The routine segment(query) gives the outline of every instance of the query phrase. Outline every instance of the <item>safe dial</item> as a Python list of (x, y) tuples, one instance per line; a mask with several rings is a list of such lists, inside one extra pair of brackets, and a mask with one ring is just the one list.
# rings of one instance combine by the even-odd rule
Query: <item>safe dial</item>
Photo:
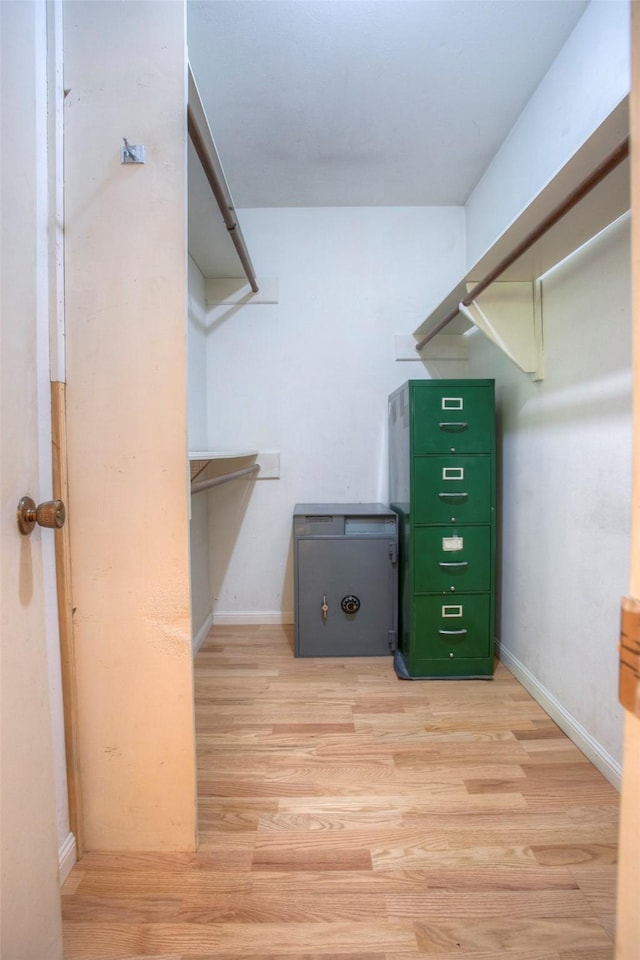
[(353, 595), (348, 595), (343, 598), (341, 602), (341, 607), (344, 612), (348, 614), (353, 614), (357, 612), (361, 605), (359, 598)]

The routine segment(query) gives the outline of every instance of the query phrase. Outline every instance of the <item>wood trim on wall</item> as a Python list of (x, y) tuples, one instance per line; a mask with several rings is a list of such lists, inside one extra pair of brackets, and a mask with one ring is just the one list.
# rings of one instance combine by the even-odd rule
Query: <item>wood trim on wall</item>
[[(81, 779), (79, 764), (77, 690), (75, 659), (71, 581), (70, 520), (68, 515), (65, 525), (55, 533), (55, 553), (64, 721), (66, 762), (70, 828), (75, 837), (77, 856), (81, 857), (84, 852)], [(62, 500), (69, 509), (66, 425), (66, 385), (62, 382), (51, 382), (53, 469), (53, 498)]]
[[(631, 3), (631, 19), (632, 75), (630, 105), (632, 219), (631, 224), (633, 371), (633, 467), (629, 595), (632, 599), (640, 600), (640, 159), (637, 146), (640, 141), (640, 4)], [(621, 804), (616, 929), (616, 960), (637, 960), (640, 941), (640, 912), (638, 908), (638, 890), (640, 886), (640, 719), (626, 709), (624, 724), (623, 771)]]

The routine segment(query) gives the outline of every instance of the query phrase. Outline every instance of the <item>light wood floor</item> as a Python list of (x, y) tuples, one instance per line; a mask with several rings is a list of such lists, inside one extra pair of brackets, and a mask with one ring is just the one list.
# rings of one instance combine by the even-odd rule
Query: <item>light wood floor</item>
[(612, 960), (618, 794), (500, 664), (494, 681), (397, 681), (390, 658), (294, 660), (290, 627), (216, 628), (195, 660), (201, 842), (198, 854), (88, 855), (74, 869), (64, 887), (66, 960), (154, 958), (165, 960), (507, 960)]

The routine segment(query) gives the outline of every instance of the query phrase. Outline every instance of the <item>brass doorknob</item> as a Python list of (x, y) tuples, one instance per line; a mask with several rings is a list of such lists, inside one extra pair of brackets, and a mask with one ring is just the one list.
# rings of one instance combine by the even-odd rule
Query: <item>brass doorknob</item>
[(60, 500), (45, 501), (37, 506), (31, 497), (25, 496), (19, 501), (17, 513), (17, 521), (20, 532), (24, 535), (30, 534), (37, 523), (44, 527), (58, 529), (64, 526), (66, 515), (64, 503)]

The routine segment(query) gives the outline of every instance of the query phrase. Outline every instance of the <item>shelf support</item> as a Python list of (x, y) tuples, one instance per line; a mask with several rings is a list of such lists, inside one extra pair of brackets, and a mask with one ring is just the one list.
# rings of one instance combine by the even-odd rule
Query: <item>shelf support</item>
[[(415, 347), (418, 353), (461, 312), (460, 301), (466, 307), (479, 300), (484, 291), (500, 278), (527, 281), (536, 279), (596, 235), (629, 209), (629, 168), (628, 105), (625, 98), (538, 194), (534, 197), (526, 208), (485, 253), (479, 262), (461, 279), (414, 333), (419, 339)], [(603, 158), (603, 152), (613, 144), (614, 148)], [(475, 276), (476, 282), (470, 286), (466, 282)], [(574, 189), (567, 189), (580, 178)]]
[[(543, 373), (541, 286), (538, 281), (502, 281), (493, 283), (467, 304), (463, 300), (459, 305), (459, 311), (510, 358), (522, 370), (536, 380), (542, 379)], [(467, 287), (468, 292), (474, 291), (475, 284), (469, 283)]]

